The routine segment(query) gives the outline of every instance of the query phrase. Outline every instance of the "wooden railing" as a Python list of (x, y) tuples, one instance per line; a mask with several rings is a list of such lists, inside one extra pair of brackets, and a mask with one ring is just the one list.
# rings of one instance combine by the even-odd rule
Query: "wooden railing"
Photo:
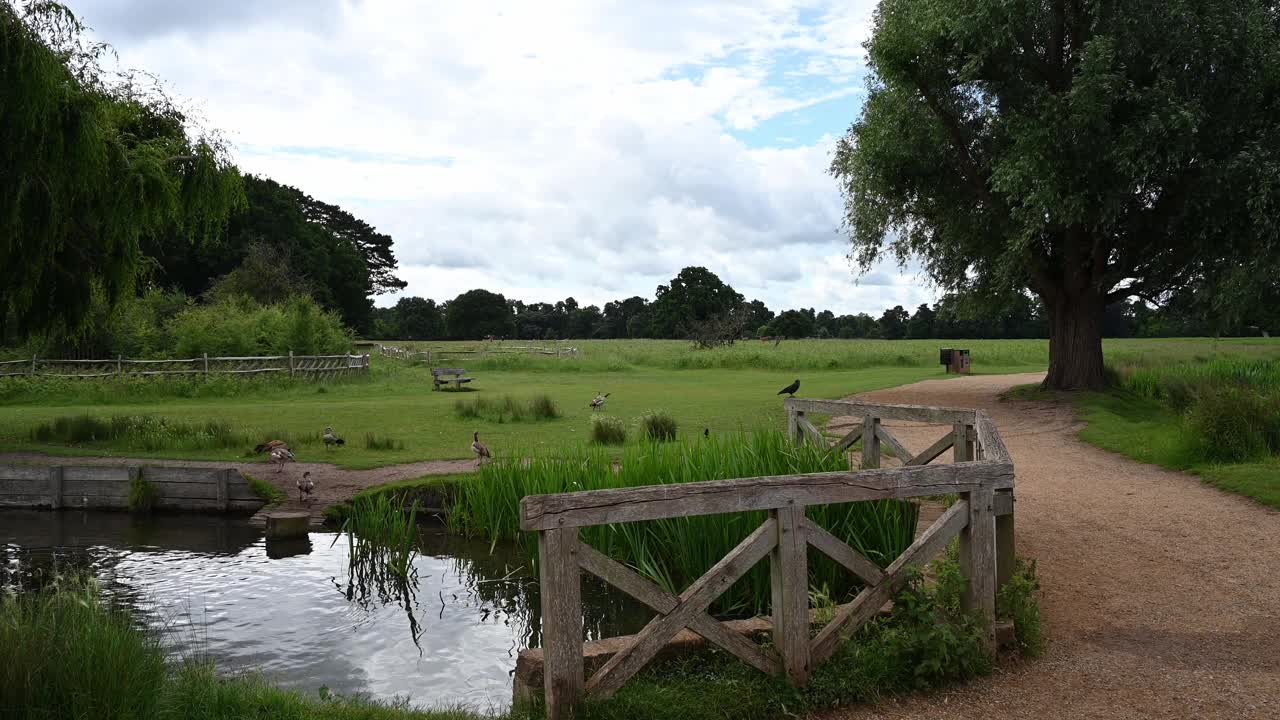
[[(1000, 576), (1012, 572), (1012, 494), (1015, 470), (994, 425), (982, 411), (792, 399), (786, 401), (790, 434), (800, 442), (818, 442), (841, 453), (863, 438), (862, 470), (646, 486), (525, 497), (521, 503), (521, 529), (537, 532), (543, 627), (543, 686), (549, 718), (566, 717), (584, 694), (601, 699), (617, 691), (685, 627), (765, 673), (784, 675), (793, 685), (805, 685), (811, 672), (891, 600), (910, 578), (909, 568), (927, 563), (959, 535), (961, 568), (968, 581), (963, 604), (988, 620), (987, 649), (994, 654), (995, 597)], [(579, 541), (579, 527), (754, 510), (767, 510), (769, 518), (679, 596), (668, 593), (640, 574)], [(883, 569), (805, 516), (809, 505), (959, 494), (959, 498), (899, 557)], [(589, 678), (584, 678), (580, 571), (597, 576), (654, 610), (658, 615)], [(756, 644), (706, 613), (718, 596), (767, 556), (772, 584), (772, 648)], [(865, 583), (860, 593), (811, 639), (808, 584), (807, 549), (811, 544)], [(950, 424), (947, 435), (922, 452), (912, 453), (880, 423), (884, 418)], [(831, 445), (804, 415), (815, 413), (862, 417), (861, 426)], [(887, 446), (903, 465), (880, 469), (882, 449)], [(997, 517), (1007, 517), (1008, 545), (997, 543)], [(953, 448), (953, 464), (927, 464)]]
[(516, 346), (496, 344), (477, 348), (441, 348), (418, 350), (393, 346), (379, 346), (382, 356), (411, 361), (421, 361), (428, 364), (453, 359), (482, 358), (495, 355), (526, 354), (552, 356), (559, 358), (577, 357), (578, 353), (577, 347)]
[(291, 352), (286, 356), (212, 357), (205, 355), (197, 358), (149, 360), (123, 358), (72, 360), (33, 358), (0, 362), (0, 377), (44, 377), (77, 378), (148, 377), (218, 375), (252, 375), (277, 373), (312, 380), (326, 380), (353, 373), (368, 372), (369, 355), (296, 355)]

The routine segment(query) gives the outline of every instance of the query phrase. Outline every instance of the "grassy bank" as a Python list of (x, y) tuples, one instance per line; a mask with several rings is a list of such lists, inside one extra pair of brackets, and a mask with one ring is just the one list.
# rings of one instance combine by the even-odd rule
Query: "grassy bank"
[[(1082, 440), (1140, 461), (1195, 474), (1213, 486), (1245, 496), (1272, 507), (1280, 508), (1280, 359), (1220, 358), (1198, 362), (1158, 362), (1113, 365), (1115, 387), (1107, 393), (1081, 393), (1070, 398), (1088, 426), (1079, 433)], [(1033, 398), (1046, 396), (1032, 386), (1012, 392), (1013, 397)]]

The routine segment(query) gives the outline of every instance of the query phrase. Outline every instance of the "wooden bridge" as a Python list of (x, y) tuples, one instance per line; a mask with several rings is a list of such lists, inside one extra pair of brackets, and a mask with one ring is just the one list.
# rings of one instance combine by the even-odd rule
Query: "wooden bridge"
[[(794, 685), (805, 685), (811, 672), (873, 616), (907, 583), (909, 567), (927, 563), (959, 535), (961, 570), (969, 582), (962, 603), (988, 620), (988, 651), (995, 653), (994, 616), (997, 585), (1012, 573), (1014, 467), (996, 428), (985, 412), (964, 409), (787, 399), (788, 431), (795, 442), (816, 443), (842, 454), (862, 440), (861, 470), (645, 486), (525, 497), (521, 503), (521, 528), (538, 533), (543, 631), (543, 685), (549, 718), (566, 718), (583, 695), (604, 699), (619, 689), (686, 627), (762, 672), (784, 676)], [(754, 510), (768, 511), (768, 519), (680, 595), (671, 595), (631, 569), (579, 541), (579, 527)], [(901, 556), (883, 569), (805, 517), (809, 505), (948, 495), (960, 496)], [(656, 617), (588, 678), (584, 678), (580, 572), (594, 574), (657, 612)], [(772, 589), (772, 649), (758, 644), (706, 613), (717, 597), (765, 557), (769, 560)], [(865, 583), (853, 601), (838, 608), (832, 620), (811, 638), (807, 554), (811, 544)], [(950, 425), (945, 434), (922, 452), (910, 452), (882, 423), (883, 419)], [(809, 414), (862, 417), (863, 423), (832, 445), (810, 421)], [(901, 465), (881, 468), (886, 447)], [(952, 449), (953, 464), (929, 464)]]

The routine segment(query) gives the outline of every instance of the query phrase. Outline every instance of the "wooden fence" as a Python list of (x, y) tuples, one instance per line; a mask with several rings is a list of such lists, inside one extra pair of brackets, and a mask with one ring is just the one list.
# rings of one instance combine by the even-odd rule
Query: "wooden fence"
[[(765, 673), (785, 676), (793, 685), (805, 685), (813, 668), (823, 662), (906, 585), (910, 567), (927, 563), (959, 535), (961, 568), (968, 581), (963, 603), (989, 620), (986, 646), (994, 654), (994, 610), (998, 583), (1012, 572), (1014, 466), (993, 423), (984, 411), (791, 399), (786, 401), (789, 431), (796, 441), (820, 443), (841, 454), (862, 438), (861, 470), (635, 487), (525, 497), (521, 503), (521, 528), (538, 534), (543, 632), (543, 685), (549, 718), (567, 717), (583, 694), (601, 699), (615, 693), (685, 627)], [(768, 511), (768, 519), (680, 595), (672, 595), (639, 574), (578, 540), (580, 527), (752, 510)], [(959, 494), (959, 498), (899, 557), (883, 569), (805, 516), (805, 508), (811, 505)], [(658, 615), (589, 678), (584, 679), (580, 571), (597, 576), (648, 606)], [(772, 649), (755, 643), (706, 613), (720, 594), (767, 556), (772, 580)], [(810, 639), (807, 547), (815, 547), (863, 581), (863, 590)], [(921, 453), (912, 453), (880, 423), (886, 419), (950, 424), (947, 434)], [(831, 445), (806, 417), (806, 412), (863, 417), (860, 427)], [(904, 464), (898, 467), (880, 468), (885, 446)], [(928, 465), (950, 448), (953, 452), (953, 464)]]
[(450, 349), (444, 348), (417, 350), (392, 346), (379, 346), (382, 356), (411, 361), (420, 361), (429, 365), (435, 362), (481, 358), (499, 355), (525, 354), (551, 356), (562, 358), (577, 357), (578, 348), (568, 347), (519, 346), (495, 345), (490, 347)]
[(285, 374), (310, 380), (326, 380), (354, 373), (367, 372), (369, 367), (369, 355), (294, 355), (291, 351), (288, 355), (241, 357), (211, 357), (207, 355), (197, 358), (153, 360), (142, 360), (125, 358), (74, 360), (32, 358), (20, 360), (0, 361), (0, 377), (57, 377), (66, 378), (167, 377), (225, 375)]
[(224, 512), (252, 512), (261, 508), (265, 502), (253, 493), (244, 477), (233, 468), (138, 466), (46, 465), (0, 464), (0, 507), (32, 507), (90, 509), (127, 509), (131, 482), (140, 479), (150, 484), (155, 490), (155, 508), (165, 510), (215, 511)]

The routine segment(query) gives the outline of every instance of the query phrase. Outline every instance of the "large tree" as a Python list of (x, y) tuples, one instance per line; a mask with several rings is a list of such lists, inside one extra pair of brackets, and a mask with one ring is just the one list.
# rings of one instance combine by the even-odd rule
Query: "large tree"
[(101, 292), (109, 307), (132, 289), (143, 264), (140, 242), (153, 235), (170, 234), (187, 242), (200, 243), (219, 234), (230, 212), (243, 201), (239, 175), (216, 136), (197, 132), (186, 115), (155, 84), (105, 72), (97, 63), (106, 46), (84, 43), (81, 26), (67, 8), (57, 3), (27, 3), (21, 11), (9, 0), (0, 0), (0, 328), (10, 322), (18, 335), (57, 329), (75, 331), (89, 315), (94, 295)]
[(726, 314), (738, 308), (743, 303), (743, 296), (726, 284), (716, 275), (704, 267), (685, 267), (669, 284), (657, 286), (655, 301), (652, 306), (654, 331), (660, 336), (669, 338), (682, 337), (694, 329), (697, 325), (714, 317)]
[(514, 311), (503, 295), (480, 289), (474, 289), (463, 293), (448, 303), (445, 312), (446, 325), (450, 336), (455, 339), (479, 339), (489, 335), (501, 337), (509, 336), (514, 329)]
[(873, 36), (867, 45), (872, 74), (862, 114), (839, 144), (830, 168), (844, 189), (852, 255), (865, 269), (889, 249), (902, 261), (919, 256), (927, 272), (943, 289), (1001, 296), (1028, 288), (1041, 298), (1050, 320), (1050, 368), (1044, 385), (1062, 390), (1104, 385), (1101, 331), (1105, 306), (1135, 296), (1158, 302), (1188, 284), (1218, 277), (1234, 265), (1250, 266), (1280, 251), (1280, 61), (1280, 6), (1269, 0), (883, 0), (876, 14)]

